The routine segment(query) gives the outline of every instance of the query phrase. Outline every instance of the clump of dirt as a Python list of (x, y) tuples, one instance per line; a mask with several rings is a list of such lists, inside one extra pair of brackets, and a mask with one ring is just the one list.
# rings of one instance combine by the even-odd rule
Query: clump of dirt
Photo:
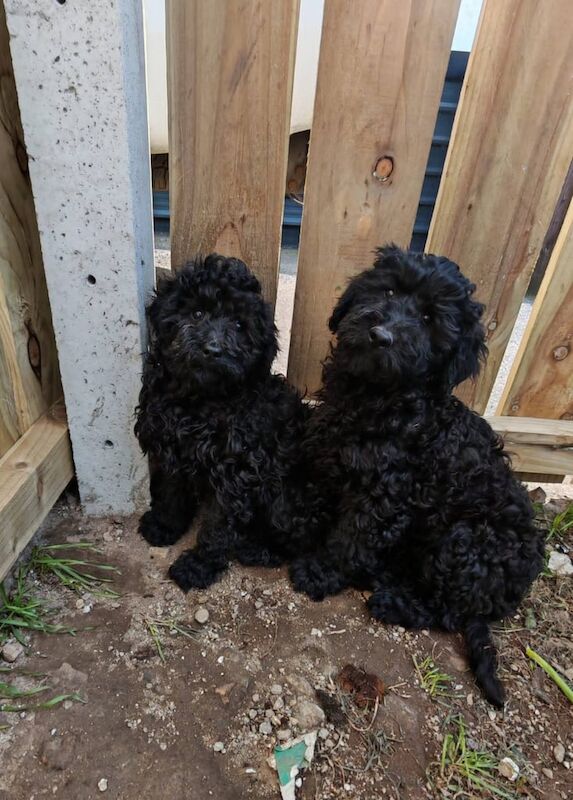
[[(50, 576), (29, 574), (30, 592), (53, 610), (52, 621), (76, 630), (76, 635), (33, 634), (24, 653), (3, 665), (0, 681), (26, 688), (43, 681), (53, 695), (77, 695), (50, 708), (0, 713), (0, 800), (35, 800), (46, 797), (91, 800), (102, 796), (121, 800), (265, 798), (279, 798), (278, 776), (268, 763), (274, 749), (311, 730), (317, 732), (316, 755), (297, 792), (308, 800), (393, 798), (524, 797), (564, 800), (573, 794), (573, 708), (551, 679), (524, 654), (529, 645), (566, 677), (573, 678), (572, 612), (573, 577), (545, 572), (516, 616), (495, 629), (508, 703), (500, 713), (483, 701), (468, 670), (461, 637), (381, 625), (369, 619), (362, 594), (351, 590), (317, 605), (291, 590), (285, 570), (246, 569), (235, 565), (210, 590), (183, 595), (166, 577), (167, 567), (181, 550), (192, 545), (192, 536), (169, 549), (150, 548), (137, 534), (135, 519), (85, 520), (69, 497), (52, 512), (40, 536), (47, 543), (94, 541), (99, 547), (98, 559), (121, 570), (112, 585), (120, 596), (102, 596), (93, 590), (75, 594)], [(547, 548), (568, 555), (573, 547), (573, 527), (552, 531)], [(539, 509), (541, 523), (551, 532), (554, 518), (564, 510), (545, 502)]]

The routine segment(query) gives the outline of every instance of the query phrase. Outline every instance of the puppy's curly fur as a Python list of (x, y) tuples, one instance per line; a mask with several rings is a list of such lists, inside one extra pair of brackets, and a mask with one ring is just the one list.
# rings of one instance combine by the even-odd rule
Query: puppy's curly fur
[(299, 446), (307, 409), (282, 377), (269, 373), (278, 348), (271, 306), (262, 300), (260, 283), (241, 260), (213, 255), (190, 264), (160, 285), (148, 311), (150, 344), (137, 413), (136, 432), (143, 450), (150, 457), (151, 507), (140, 520), (140, 532), (149, 543), (159, 546), (172, 544), (185, 533), (202, 502), (205, 506), (195, 549), (184, 552), (169, 569), (169, 574), (183, 590), (209, 586), (234, 557), (244, 564), (280, 564), (293, 551), (292, 526), (298, 522), (289, 489), (296, 482), (290, 478), (296, 472)]
[(315, 503), (319, 503), (322, 517), (331, 513), (316, 554), (296, 560), (290, 570), (294, 586), (318, 600), (349, 585), (373, 590), (368, 605), (373, 616), (385, 622), (416, 628), (434, 626), (465, 633), (470, 662), (478, 683), (489, 700), (500, 707), (504, 701), (503, 687), (496, 676), (496, 654), (487, 623), (512, 614), (542, 566), (543, 540), (532, 521), (532, 510), (526, 491), (513, 477), (502, 443), (489, 425), (452, 395), (452, 388), (477, 373), (486, 351), (481, 317), (484, 307), (471, 298), (475, 288), (452, 262), (442, 257), (409, 253), (392, 246), (380, 249), (374, 267), (353, 278), (329, 320), (338, 342), (324, 366), (320, 403), (312, 417), (304, 446), (309, 463), (314, 464)]

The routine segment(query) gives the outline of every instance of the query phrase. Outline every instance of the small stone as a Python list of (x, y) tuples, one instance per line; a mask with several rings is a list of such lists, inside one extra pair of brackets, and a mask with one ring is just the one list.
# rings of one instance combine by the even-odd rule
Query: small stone
[(473, 693), (469, 693), (466, 698), (467, 704), (469, 707), (473, 706), (474, 702), (474, 697)]
[(102, 778), (98, 781), (97, 785), (100, 792), (104, 792), (107, 791), (108, 787), (108, 781), (106, 778)]
[(300, 675), (295, 675), (287, 676), (287, 681), (297, 694), (310, 697), (314, 697), (314, 692), (313, 688), (307, 679)]
[(209, 619), (209, 611), (205, 607), (199, 606), (195, 612), (194, 617), (196, 622), (202, 625), (206, 624)]
[(103, 539), (105, 542), (109, 542), (113, 541), (113, 534), (109, 531), (105, 531), (103, 534)]
[(270, 718), (274, 717), (274, 712), (272, 709), (268, 709), (266, 710), (265, 711), (265, 717), (268, 719), (272, 719)]
[(257, 610), (259, 610), (264, 607), (264, 604), (262, 600), (256, 600), (254, 605)]
[(332, 738), (328, 738), (325, 742), (325, 747), (328, 749), (333, 749), (335, 745), (335, 743)]
[(257, 712), (255, 709), (251, 709), (248, 711), (248, 715), (251, 720), (254, 720), (257, 716)]
[(519, 766), (510, 757), (506, 757), (501, 760), (498, 766), (498, 770), (501, 775), (506, 778), (512, 782), (516, 781), (519, 775)]
[(282, 729), (278, 731), (277, 731), (276, 735), (278, 740), (282, 742), (287, 741), (291, 738), (291, 733), (290, 729)]
[(264, 589), (262, 593), (263, 595), (268, 596), (272, 596), (273, 593), (271, 589)]
[(565, 748), (563, 744), (558, 742), (553, 749), (553, 753), (555, 758), (558, 763), (563, 763), (565, 756)]
[(281, 685), (279, 684), (275, 684), (271, 685), (270, 690), (271, 694), (276, 695), (281, 695), (283, 690)]
[(311, 729), (321, 726), (325, 720), (325, 715), (323, 709), (315, 703), (305, 699), (299, 699), (296, 705), (295, 712), (296, 716), (299, 721), (301, 727), (305, 729)]
[(311, 636), (314, 636), (318, 638), (322, 637), (323, 633), (322, 634), (322, 630), (316, 628), (312, 628), (311, 631)]
[(85, 603), (83, 599), (84, 598), (78, 598), (75, 603), (75, 607), (78, 609), (83, 609)]
[(270, 735), (272, 732), (272, 726), (270, 721), (266, 720), (260, 724), (259, 727), (259, 732), (264, 735)]
[(256, 693), (252, 695), (252, 700), (254, 703), (258, 703), (260, 700), (261, 699), (259, 694), (257, 693)]
[(2, 656), (3, 660), (9, 663), (13, 663), (22, 655), (24, 651), (24, 647), (20, 643), (16, 641), (11, 641), (3, 645), (2, 651)]
[(167, 745), (165, 742), (161, 742), (159, 745), (160, 749), (163, 751), (165, 751), (167, 749)]
[(285, 704), (283, 698), (279, 697), (274, 701), (273, 705), (273, 709), (279, 711), (283, 709)]
[(547, 778), (552, 779), (553, 779), (554, 775), (553, 771), (549, 768), (544, 767), (543, 769), (542, 767), (542, 772)]
[(488, 709), (488, 716), (491, 721), (493, 721), (495, 720), (497, 716), (496, 712), (492, 709)]
[(573, 575), (573, 564), (570, 557), (566, 554), (553, 550), (550, 554), (548, 562), (548, 567), (549, 571), (558, 576), (566, 576)]
[(327, 728), (321, 728), (318, 733), (319, 738), (326, 740), (329, 736), (329, 732)]
[(223, 753), (225, 750), (225, 746), (223, 742), (222, 741), (218, 741), (214, 743), (213, 748), (214, 752), (216, 752)]

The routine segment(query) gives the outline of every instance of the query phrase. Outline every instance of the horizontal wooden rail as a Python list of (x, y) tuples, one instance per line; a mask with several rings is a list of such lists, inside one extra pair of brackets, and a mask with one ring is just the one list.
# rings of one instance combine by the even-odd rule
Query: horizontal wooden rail
[(496, 432), (504, 438), (506, 449), (512, 457), (513, 468), (518, 472), (541, 473), (552, 475), (566, 475), (573, 474), (573, 421), (550, 420), (526, 417), (495, 416), (486, 418)]
[(36, 421), (0, 460), (0, 580), (2, 580), (40, 525), (61, 493), (74, 475), (74, 467), (63, 403), (58, 403)]

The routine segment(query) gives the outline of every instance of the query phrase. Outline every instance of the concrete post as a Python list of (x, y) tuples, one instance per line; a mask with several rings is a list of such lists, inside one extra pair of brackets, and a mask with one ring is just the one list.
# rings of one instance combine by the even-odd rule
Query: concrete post
[(133, 413), (140, 385), (141, 355), (145, 346), (144, 305), (153, 283), (152, 215), (141, 0), (108, 0), (99, 3), (86, 0), (4, 0), (15, 76), (36, 209), (75, 462), (82, 501), (87, 513), (129, 513), (143, 506), (147, 492), (147, 467), (133, 435)]

